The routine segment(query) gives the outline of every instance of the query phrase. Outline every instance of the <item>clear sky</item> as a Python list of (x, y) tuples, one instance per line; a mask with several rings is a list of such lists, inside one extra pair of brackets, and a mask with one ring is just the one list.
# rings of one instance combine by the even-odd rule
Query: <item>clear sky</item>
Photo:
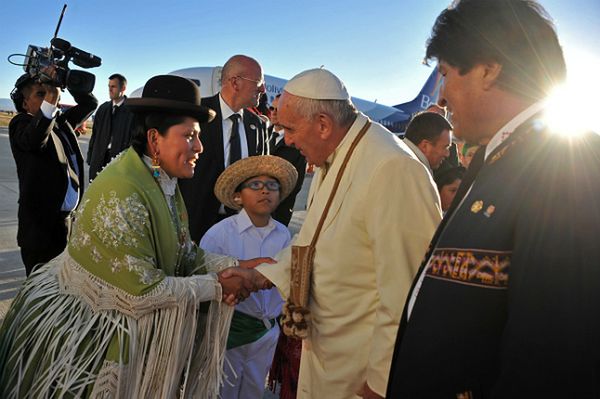
[[(186, 0), (158, 1), (70, 0), (59, 35), (79, 48), (100, 56), (103, 61), (102, 67), (90, 69), (97, 77), (94, 93), (100, 101), (107, 101), (107, 77), (118, 71), (129, 79), (128, 93), (140, 87), (152, 76), (187, 67), (221, 65), (233, 54), (240, 53), (252, 56), (261, 63), (265, 74), (288, 79), (302, 70), (323, 65), (339, 76), (354, 96), (391, 105), (411, 100), (417, 93), (429, 74), (431, 68), (421, 65), (425, 44), (436, 16), (449, 4), (449, 0), (400, 0), (360, 1), (354, 0), (252, 1)], [(557, 24), (559, 36), (564, 47), (571, 75), (588, 81), (580, 100), (596, 102), (598, 93), (598, 73), (600, 69), (600, 0), (540, 0)], [(0, 22), (0, 98), (8, 98), (14, 82), (23, 72), (21, 68), (9, 64), (5, 58), (12, 53), (25, 53), (28, 44), (47, 46), (53, 34), (64, 1), (50, 0), (3, 0)]]

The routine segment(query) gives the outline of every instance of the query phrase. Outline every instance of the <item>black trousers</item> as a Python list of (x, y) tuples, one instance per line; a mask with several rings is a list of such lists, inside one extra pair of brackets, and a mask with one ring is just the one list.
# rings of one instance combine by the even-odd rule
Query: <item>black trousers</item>
[(26, 270), (26, 276), (28, 276), (35, 270), (36, 266), (47, 263), (63, 252), (66, 246), (71, 226), (71, 213), (61, 211), (57, 221), (56, 227), (53, 231), (55, 232), (53, 237), (48, 237), (48, 241), (43, 244), (45, 245), (30, 245), (21, 247), (21, 257)]
[(45, 248), (38, 248), (34, 247), (30, 248), (21, 248), (21, 257), (26, 269), (26, 276), (29, 276), (33, 270), (35, 270), (36, 266), (44, 264), (55, 258), (57, 256), (63, 251), (66, 246), (64, 244), (61, 248), (60, 246)]

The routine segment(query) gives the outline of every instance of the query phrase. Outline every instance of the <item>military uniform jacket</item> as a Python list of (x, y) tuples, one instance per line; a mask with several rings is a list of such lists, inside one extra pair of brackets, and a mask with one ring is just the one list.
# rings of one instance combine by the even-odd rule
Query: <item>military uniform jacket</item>
[(387, 394), (388, 398), (559, 398), (596, 398), (600, 396), (600, 200), (600, 137), (593, 133), (576, 137), (565, 137), (549, 131), (534, 118), (519, 127), (512, 135), (489, 155), (462, 203), (450, 217), (432, 251), (429, 263), (419, 271), (425, 274), (409, 318), (405, 309), (395, 351)]

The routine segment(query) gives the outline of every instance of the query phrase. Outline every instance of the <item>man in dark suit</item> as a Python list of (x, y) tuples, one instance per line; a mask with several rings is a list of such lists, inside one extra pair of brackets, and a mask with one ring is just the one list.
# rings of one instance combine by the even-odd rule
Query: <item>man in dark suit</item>
[(296, 185), (290, 194), (283, 200), (272, 214), (274, 219), (287, 226), (291, 219), (297, 194), (299, 193), (302, 187), (306, 170), (306, 159), (296, 148), (286, 145), (284, 139), (284, 130), (278, 126), (278, 105), (281, 94), (278, 94), (274, 99), (270, 108), (271, 114), (271, 124), (268, 129), (269, 139), (269, 153), (280, 157), (291, 163), (296, 169), (298, 173), (298, 177)]
[(547, 96), (566, 78), (565, 60), (551, 19), (539, 3), (529, 0), (459, 0), (440, 13), (427, 44), (426, 58), (437, 60), (440, 73), (444, 76), (438, 101), (451, 112), (455, 136), (480, 147), (467, 170), (455, 198), (437, 230), (407, 298), (396, 341), (386, 398), (599, 398), (600, 390), (600, 250), (600, 136), (593, 132), (551, 125), (548, 120)]
[(108, 83), (110, 101), (103, 103), (97, 110), (95, 117), (87, 154), (87, 162), (89, 166), (89, 181), (93, 180), (96, 176), (110, 161), (113, 158), (130, 145), (131, 136), (135, 123), (135, 116), (124, 106), (128, 98), (125, 95), (127, 84), (126, 78), (120, 74), (114, 74), (109, 77), (109, 85)]
[(204, 149), (197, 161), (193, 179), (180, 180), (179, 186), (188, 210), (191, 238), (197, 242), (212, 225), (232, 214), (233, 210), (226, 209), (216, 198), (213, 191), (217, 178), (227, 166), (240, 159), (249, 156), (266, 154), (268, 149), (266, 126), (260, 118), (244, 108), (257, 106), (260, 96), (265, 90), (262, 68), (256, 60), (243, 55), (234, 55), (223, 66), (221, 80), (221, 92), (211, 97), (202, 99), (202, 104), (216, 111), (217, 115), (211, 123), (201, 124), (201, 139)]
[(51, 85), (38, 83), (28, 75), (23, 75), (17, 81), (11, 97), (19, 113), (10, 121), (9, 128), (10, 145), (16, 164), (19, 181), (19, 198), (17, 242), (21, 249), (21, 255), (28, 276), (36, 264), (47, 262), (62, 252), (66, 246), (70, 214), (78, 204), (83, 193), (84, 181), (83, 158), (73, 129), (89, 117), (97, 105), (97, 99), (90, 93), (71, 93), (78, 104), (62, 114), (58, 113), (59, 89)]

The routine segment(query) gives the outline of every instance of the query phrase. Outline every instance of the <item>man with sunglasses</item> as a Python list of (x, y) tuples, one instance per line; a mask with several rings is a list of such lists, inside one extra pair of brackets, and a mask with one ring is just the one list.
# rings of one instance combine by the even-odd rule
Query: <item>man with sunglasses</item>
[[(70, 92), (78, 104), (61, 114), (59, 108), (60, 89), (49, 84), (41, 84), (26, 73), (17, 80), (11, 96), (18, 113), (9, 123), (9, 136), (11, 148), (16, 164), (19, 181), (19, 199), (17, 240), (27, 275), (31, 273), (35, 265), (47, 262), (62, 252), (66, 245), (70, 215), (77, 205), (83, 193), (84, 179), (83, 159), (77, 141), (74, 129), (88, 118), (98, 105), (96, 98), (90, 93)], [(51, 66), (44, 72), (51, 77), (55, 74)]]
[(213, 189), (218, 177), (226, 167), (238, 160), (249, 156), (267, 154), (266, 125), (258, 116), (244, 109), (258, 106), (260, 95), (265, 92), (264, 78), (261, 66), (256, 60), (244, 55), (235, 55), (228, 60), (223, 67), (221, 75), (221, 91), (214, 96), (202, 99), (202, 104), (216, 111), (217, 115), (212, 123), (201, 124), (201, 139), (204, 149), (197, 160), (195, 177), (180, 182), (180, 188), (185, 201), (189, 216), (191, 237), (196, 243), (211, 226), (235, 212), (219, 202), (213, 193)]

